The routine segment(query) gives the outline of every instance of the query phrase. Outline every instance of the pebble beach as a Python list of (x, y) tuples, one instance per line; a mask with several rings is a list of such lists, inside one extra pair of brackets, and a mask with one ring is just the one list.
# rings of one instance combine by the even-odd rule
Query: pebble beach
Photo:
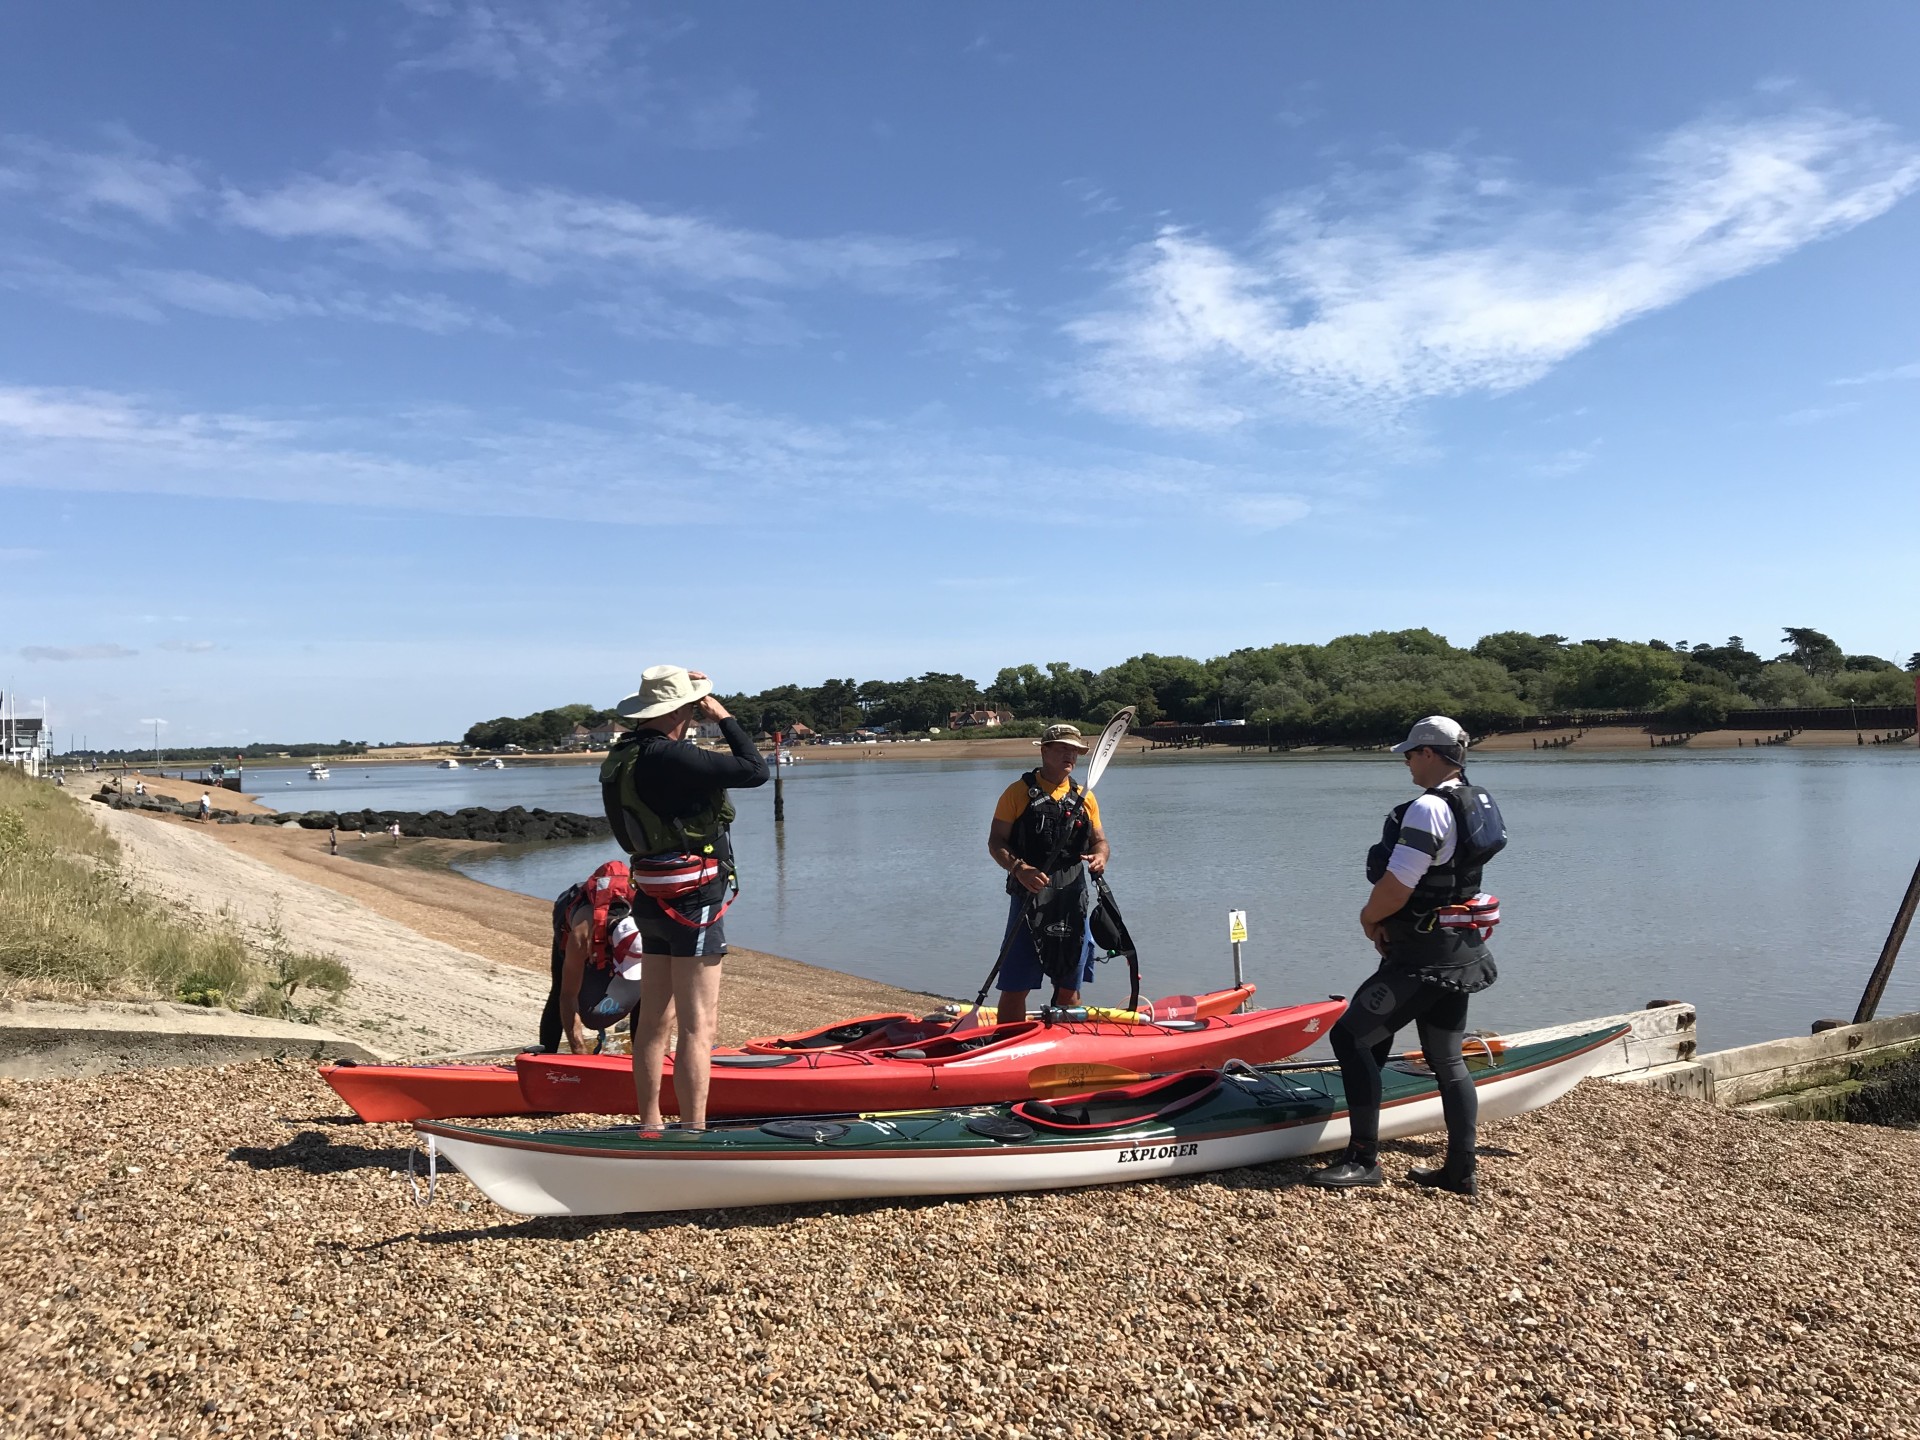
[[(16, 1300), (0, 1331), (0, 1433), (25, 1436), (588, 1437), (993, 1436), (1907, 1436), (1916, 1425), (1920, 1152), (1907, 1132), (1755, 1120), (1593, 1080), (1547, 1111), (1488, 1127), (1478, 1203), (1405, 1186), (1341, 1196), (1303, 1188), (1297, 1162), (1163, 1183), (961, 1201), (816, 1205), (594, 1221), (524, 1220), (496, 1209), (457, 1174), (443, 1175), (434, 1204), (416, 1205), (405, 1172), (411, 1129), (355, 1123), (307, 1064), (264, 1062), (215, 1070), (2, 1085), (0, 1277)], [(1387, 1147), (1390, 1175), (1433, 1153), (1415, 1142)]]

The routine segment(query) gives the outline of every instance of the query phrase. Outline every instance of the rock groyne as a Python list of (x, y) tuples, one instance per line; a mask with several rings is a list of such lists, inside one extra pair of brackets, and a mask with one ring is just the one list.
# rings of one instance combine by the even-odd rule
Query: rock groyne
[[(242, 824), (373, 833), (387, 832), (397, 821), (403, 836), (416, 838), (463, 839), (503, 844), (600, 838), (612, 834), (604, 817), (515, 806), (500, 810), (472, 806), (453, 812), (416, 812), (389, 810), (307, 810), (258, 815), (244, 815), (215, 808), (212, 823)], [(92, 798), (117, 810), (133, 809), (187, 817), (198, 816), (198, 806), (158, 794), (134, 795), (103, 789)]]

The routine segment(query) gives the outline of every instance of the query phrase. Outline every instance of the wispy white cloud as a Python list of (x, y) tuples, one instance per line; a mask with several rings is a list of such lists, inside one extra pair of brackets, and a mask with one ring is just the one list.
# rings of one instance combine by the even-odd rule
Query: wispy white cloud
[(1079, 518), (1124, 525), (1213, 516), (1260, 529), (1291, 523), (1310, 512), (1315, 481), (1149, 453), (1082, 448), (1038, 455), (1030, 437), (999, 437), (945, 427), (933, 415), (903, 422), (854, 420), (828, 425), (712, 400), (664, 387), (640, 384), (603, 399), (575, 422), (523, 420), (453, 407), (314, 417), (187, 412), (142, 398), (100, 393), (0, 387), (0, 485), (77, 492), (148, 493), (507, 516), (564, 517), (587, 513), (659, 526), (738, 522), (742, 514), (827, 519), (852, 511), (905, 509), (1010, 518), (1030, 515), (1035, 493), (1078, 493), (1101, 498)]
[(633, 10), (602, 0), (545, 0), (537, 6), (490, 0), (404, 0), (415, 22), (403, 29), (403, 42), (416, 52), (400, 63), (401, 72), (463, 74), (494, 82), (549, 106), (594, 105), (643, 128), (666, 142), (705, 149), (733, 145), (752, 139), (759, 98), (751, 88), (730, 80), (658, 75), (650, 63), (651, 52), (691, 28), (645, 23)]
[(1083, 177), (1077, 177), (1063, 182), (1061, 190), (1087, 215), (1099, 215), (1117, 213), (1121, 208), (1118, 200), (1105, 189), (1090, 179)]
[(344, 162), (333, 175), (301, 175), (261, 191), (227, 188), (223, 215), (232, 224), (277, 239), (333, 242), (388, 261), (429, 268), (494, 273), (529, 285), (584, 278), (648, 277), (690, 287), (746, 286), (792, 288), (844, 285), (880, 293), (921, 292), (933, 286), (936, 267), (961, 253), (954, 242), (855, 233), (823, 238), (786, 237), (610, 197), (545, 186), (510, 186), (471, 172), (447, 169), (416, 155), (402, 153)]
[(1066, 327), (1085, 357), (1066, 387), (1094, 410), (1154, 425), (1214, 429), (1271, 419), (1376, 425), (1421, 399), (1522, 387), (1618, 326), (1878, 216), (1920, 184), (1920, 150), (1880, 122), (1820, 109), (1801, 109), (1765, 119), (1700, 121), (1664, 137), (1636, 159), (1624, 175), (1581, 196), (1550, 192), (1517, 181), (1504, 166), (1447, 155), (1418, 155), (1390, 173), (1346, 173), (1325, 187), (1287, 196), (1272, 206), (1257, 236), (1238, 248), (1174, 226), (1126, 256), (1108, 303)]
[(45, 200), (51, 213), (70, 222), (92, 223), (103, 218), (132, 218), (150, 225), (169, 226), (190, 211), (205, 191), (205, 184), (193, 167), (126, 136), (116, 135), (110, 148), (96, 151), (75, 150), (52, 145), (27, 136), (0, 136), (0, 191), (24, 192)]
[(33, 645), (21, 647), (18, 653), (25, 659), (35, 661), (60, 662), (125, 659), (137, 656), (139, 651), (117, 644), (104, 643), (74, 646), (53, 646)]
[(214, 642), (205, 640), (191, 641), (171, 640), (160, 643), (159, 649), (184, 653), (202, 653), (214, 651), (218, 648)]
[[(166, 205), (99, 177), (133, 167), (193, 178), (198, 167), (151, 156), (60, 151), (35, 141), (9, 141), (5, 155), (29, 155), (34, 164), (0, 169), (0, 206), (11, 197), (25, 214), (95, 215), (103, 204), (120, 203), (122, 224), (163, 224), (194, 242), (236, 231), (278, 242), (290, 260), (276, 269), (223, 274), (147, 263), (80, 266), (46, 246), (0, 252), (0, 287), (42, 294), (81, 309), (154, 322), (183, 311), (259, 322), (327, 318), (399, 325), (441, 333), (510, 327), (501, 318), (435, 291), (404, 291), (354, 278), (356, 267), (474, 275), (508, 284), (576, 291), (564, 312), (600, 318), (625, 333), (717, 344), (793, 342), (808, 328), (784, 308), (795, 292), (842, 290), (921, 301), (945, 296), (948, 266), (965, 252), (957, 241), (862, 233), (793, 237), (611, 196), (547, 186), (512, 185), (407, 153), (343, 158), (324, 173), (297, 173), (263, 184), (194, 181), (168, 192)], [(112, 237), (138, 243), (146, 231)]]
[(1803, 408), (1781, 416), (1781, 423), (1792, 425), (1816, 424), (1864, 409), (1864, 401), (1847, 401), (1830, 405)]
[(24, 563), (44, 558), (46, 551), (28, 547), (0, 547), (0, 563)]
[(1903, 381), (1920, 380), (1920, 363), (1914, 363), (1862, 373), (1864, 374), (1836, 379), (1828, 383), (1835, 386), (1858, 386)]
[(368, 292), (334, 276), (310, 275), (264, 283), (226, 278), (196, 271), (124, 267), (92, 274), (42, 256), (0, 255), (0, 288), (39, 294), (83, 310), (157, 323), (178, 310), (229, 319), (260, 322), (320, 318), (395, 325), (442, 334), (474, 329), (505, 330), (504, 322), (437, 293)]

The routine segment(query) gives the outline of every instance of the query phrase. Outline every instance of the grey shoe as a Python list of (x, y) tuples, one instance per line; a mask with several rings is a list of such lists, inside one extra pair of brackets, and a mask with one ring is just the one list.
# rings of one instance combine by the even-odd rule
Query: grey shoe
[(1337, 1189), (1382, 1186), (1385, 1182), (1385, 1175), (1377, 1163), (1364, 1163), (1344, 1157), (1306, 1176), (1306, 1183), (1320, 1188)]
[(1469, 1197), (1477, 1196), (1477, 1184), (1476, 1171), (1471, 1168), (1457, 1172), (1443, 1166), (1438, 1168), (1428, 1169), (1417, 1168), (1409, 1170), (1406, 1178), (1411, 1184), (1445, 1191)]

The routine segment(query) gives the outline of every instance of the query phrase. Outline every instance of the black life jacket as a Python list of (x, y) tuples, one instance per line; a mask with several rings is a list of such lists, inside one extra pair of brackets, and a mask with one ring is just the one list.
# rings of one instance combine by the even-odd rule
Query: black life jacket
[(635, 730), (617, 741), (601, 767), (600, 778), (607, 817), (620, 844), (633, 856), (690, 855), (713, 857), (724, 864), (731, 861), (728, 829), (736, 813), (724, 789), (715, 791), (693, 814), (664, 817), (642, 799), (636, 784), (637, 762), (656, 747), (675, 743), (657, 731)]
[[(1404, 907), (1393, 918), (1425, 916), (1445, 906), (1461, 904), (1481, 892), (1484, 864), (1507, 845), (1505, 823), (1492, 796), (1482, 787), (1467, 783), (1463, 775), (1460, 783), (1431, 788), (1423, 793), (1441, 798), (1454, 815), (1454, 854), (1443, 864), (1437, 861), (1429, 866)], [(1393, 851), (1399, 842), (1404, 817), (1414, 802), (1410, 800), (1388, 812), (1381, 838), (1367, 853), (1366, 873), (1369, 883), (1376, 883), (1386, 872)]]
[[(1028, 771), (1021, 777), (1027, 788), (1028, 806), (1012, 824), (1008, 844), (1017, 859), (1042, 869), (1082, 858), (1093, 849), (1093, 828), (1086, 806), (1086, 791), (1069, 777), (1067, 796), (1056, 801), (1039, 783), (1037, 771)], [(1013, 893), (1014, 884), (1009, 877), (1009, 893)]]

